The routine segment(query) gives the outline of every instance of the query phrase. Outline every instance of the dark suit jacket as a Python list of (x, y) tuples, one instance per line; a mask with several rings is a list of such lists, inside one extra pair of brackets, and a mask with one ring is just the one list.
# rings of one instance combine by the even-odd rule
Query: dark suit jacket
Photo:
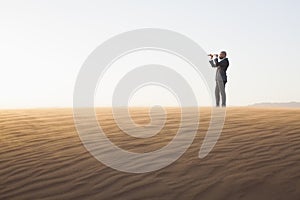
[(210, 61), (211, 66), (214, 67), (218, 67), (217, 72), (218, 74), (218, 70), (219, 71), (224, 82), (227, 82), (227, 76), (226, 72), (229, 65), (229, 61), (228, 58), (223, 59), (221, 62), (220, 61), (219, 63), (217, 58), (215, 58), (213, 63), (213, 61)]

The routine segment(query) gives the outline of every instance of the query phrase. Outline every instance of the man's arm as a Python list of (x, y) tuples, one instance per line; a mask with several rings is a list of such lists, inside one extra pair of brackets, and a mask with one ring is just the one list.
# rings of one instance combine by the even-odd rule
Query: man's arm
[(223, 68), (229, 67), (228, 66), (228, 62), (227, 62), (224, 60), (220, 62), (218, 62), (218, 58), (216, 58), (214, 59), (216, 67), (220, 67), (219, 66)]
[(217, 67), (214, 62), (214, 60), (209, 60), (209, 64), (210, 63), (212, 67)]

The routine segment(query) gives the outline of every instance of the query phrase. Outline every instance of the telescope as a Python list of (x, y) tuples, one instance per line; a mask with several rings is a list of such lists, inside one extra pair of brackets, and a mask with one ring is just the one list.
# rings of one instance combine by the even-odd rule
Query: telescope
[(216, 56), (217, 58), (218, 54), (208, 54), (208, 56), (212, 56), (210, 57)]

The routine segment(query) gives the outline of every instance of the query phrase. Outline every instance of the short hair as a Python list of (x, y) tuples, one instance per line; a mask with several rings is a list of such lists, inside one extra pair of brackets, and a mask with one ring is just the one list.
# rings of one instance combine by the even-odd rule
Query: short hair
[(225, 54), (226, 57), (227, 55), (226, 51), (221, 51), (221, 53)]

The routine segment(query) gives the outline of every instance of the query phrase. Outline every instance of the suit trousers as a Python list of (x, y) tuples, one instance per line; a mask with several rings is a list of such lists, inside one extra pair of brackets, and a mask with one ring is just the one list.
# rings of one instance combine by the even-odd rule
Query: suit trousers
[(216, 80), (215, 95), (216, 102), (216, 106), (219, 106), (220, 104), (220, 95), (221, 93), (222, 101), (222, 106), (225, 107), (226, 105), (226, 96), (225, 87), (226, 81), (220, 80)]

